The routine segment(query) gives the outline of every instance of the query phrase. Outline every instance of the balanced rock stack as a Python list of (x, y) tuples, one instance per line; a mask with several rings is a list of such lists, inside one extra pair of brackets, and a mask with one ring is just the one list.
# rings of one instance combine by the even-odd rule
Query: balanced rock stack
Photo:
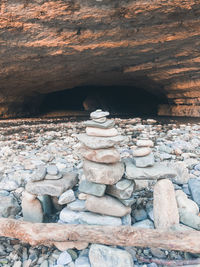
[(137, 146), (137, 148), (132, 151), (133, 156), (133, 160), (136, 166), (141, 168), (150, 167), (154, 165), (154, 156), (151, 149), (154, 145), (152, 141), (147, 139), (140, 139), (142, 140), (137, 140), (136, 144)]
[[(79, 152), (83, 158), (83, 172), (80, 176), (79, 189), (79, 200), (76, 201), (77, 205), (72, 203), (62, 210), (60, 216), (60, 220), (66, 223), (72, 222), (70, 220), (70, 216), (76, 219), (76, 223), (98, 224), (105, 225), (116, 225), (127, 224), (128, 220), (130, 225), (130, 218), (131, 208), (127, 205), (124, 204), (124, 200), (128, 199), (131, 197), (134, 190), (134, 181), (122, 178), (125, 172), (124, 165), (120, 160), (120, 155), (115, 146), (125, 139), (118, 134), (117, 130), (114, 126), (114, 121), (106, 118), (110, 114), (101, 110), (97, 110), (91, 113), (91, 120), (85, 122), (86, 129), (86, 133), (77, 135), (77, 137), (82, 144), (79, 150)], [(78, 208), (78, 204), (82, 203), (82, 209)]]

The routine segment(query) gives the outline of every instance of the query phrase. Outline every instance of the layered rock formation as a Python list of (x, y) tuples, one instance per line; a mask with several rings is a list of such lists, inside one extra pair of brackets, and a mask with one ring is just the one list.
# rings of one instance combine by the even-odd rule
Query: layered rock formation
[(47, 93), (85, 85), (123, 85), (134, 86), (148, 90), (154, 94), (166, 97), (170, 105), (159, 108), (159, 114), (183, 115), (200, 116), (200, 108), (199, 103), (200, 95), (199, 88), (200, 82), (199, 75), (200, 55), (199, 37), (200, 27), (200, 3), (196, 0), (143, 1), (135, 0), (120, 1), (110, 0), (90, 0), (86, 1), (76, 0), (2, 0), (0, 4), (0, 100), (1, 107), (0, 112), (1, 116), (13, 113), (20, 114), (24, 109), (36, 108), (42, 95)]

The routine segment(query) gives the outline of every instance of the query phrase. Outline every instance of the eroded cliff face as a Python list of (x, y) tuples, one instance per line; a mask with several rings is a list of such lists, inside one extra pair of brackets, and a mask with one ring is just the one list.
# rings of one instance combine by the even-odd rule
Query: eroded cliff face
[(114, 0), (56, 0), (0, 0), (0, 7), (0, 114), (4, 116), (12, 113), (19, 114), (26, 108), (32, 106), (34, 110), (39, 104), (41, 95), (50, 92), (72, 88), (76, 86), (95, 85), (118, 85), (135, 86), (149, 91), (156, 95), (166, 96), (171, 106), (160, 107), (159, 114), (183, 115), (200, 116), (200, 108), (199, 104), (200, 96), (200, 6), (199, 0), (159, 0), (155, 1), (131, 0), (118, 1)]

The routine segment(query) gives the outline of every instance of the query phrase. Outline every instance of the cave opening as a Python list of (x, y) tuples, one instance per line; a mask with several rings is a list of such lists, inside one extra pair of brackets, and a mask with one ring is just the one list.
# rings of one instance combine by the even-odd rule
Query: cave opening
[(74, 88), (61, 91), (54, 92), (43, 95), (43, 100), (40, 109), (40, 114), (47, 114), (50, 112), (77, 111), (81, 112), (94, 110), (98, 108), (108, 110), (111, 114), (122, 115), (144, 116), (147, 115), (156, 116), (157, 114), (158, 105), (167, 103), (167, 99), (163, 95), (155, 94), (146, 90), (142, 88), (137, 88), (129, 86), (82, 86)]

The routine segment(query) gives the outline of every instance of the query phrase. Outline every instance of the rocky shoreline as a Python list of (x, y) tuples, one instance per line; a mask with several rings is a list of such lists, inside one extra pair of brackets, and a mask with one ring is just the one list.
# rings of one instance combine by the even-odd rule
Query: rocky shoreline
[[(26, 185), (32, 178), (39, 166), (44, 166), (55, 165), (59, 173), (71, 172), (75, 172), (79, 174), (82, 172), (82, 160), (77, 152), (80, 143), (75, 134), (83, 134), (85, 131), (84, 121), (70, 120), (63, 118), (61, 119), (45, 119), (0, 121), (0, 196), (2, 204), (0, 210), (1, 216), (22, 220), (21, 204), (23, 192)], [(183, 208), (183, 204), (189, 208), (188, 213), (192, 210), (197, 214), (200, 203), (198, 191), (200, 187), (200, 139), (199, 135), (200, 131), (200, 123), (177, 123), (173, 122), (167, 123), (159, 122), (153, 119), (147, 119), (135, 118), (125, 119), (115, 118), (114, 120), (117, 130), (122, 136), (126, 136), (125, 140), (117, 145), (118, 150), (122, 159), (126, 161), (133, 158), (133, 149), (140, 138), (147, 138), (153, 141), (154, 145), (152, 152), (154, 153), (155, 165), (162, 164), (172, 167), (177, 171), (178, 175), (170, 181), (176, 191), (176, 199), (179, 204), (179, 208)], [(98, 249), (105, 249), (92, 246), (92, 249), (87, 248), (79, 250), (72, 249), (62, 252), (62, 248), (48, 248), (43, 246), (34, 248), (15, 240), (1, 237), (0, 254), (0, 266), (12, 266), (17, 267), (24, 266), (49, 267), (47, 266), (90, 267), (89, 259), (96, 253)], [(139, 189), (133, 195), (133, 199), (131, 217), (131, 225), (150, 228), (154, 228), (153, 207), (153, 192), (154, 184), (151, 179), (139, 187)], [(117, 247), (119, 253), (128, 252), (132, 257), (135, 266), (146, 266), (151, 267), (162, 266), (155, 263), (145, 264), (138, 261), (138, 257), (174, 260), (192, 259), (200, 257), (197, 255), (187, 253), (147, 248)], [(60, 213), (60, 207), (54, 203), (54, 211), (53, 215), (45, 218), (47, 222), (57, 221)], [(182, 213), (181, 220), (186, 226), (188, 223), (188, 218), (185, 213)], [(53, 170), (49, 170), (53, 176)], [(160, 185), (158, 191), (162, 190)], [(120, 254), (120, 258), (125, 256)], [(78, 190), (77, 186), (74, 191)]]

